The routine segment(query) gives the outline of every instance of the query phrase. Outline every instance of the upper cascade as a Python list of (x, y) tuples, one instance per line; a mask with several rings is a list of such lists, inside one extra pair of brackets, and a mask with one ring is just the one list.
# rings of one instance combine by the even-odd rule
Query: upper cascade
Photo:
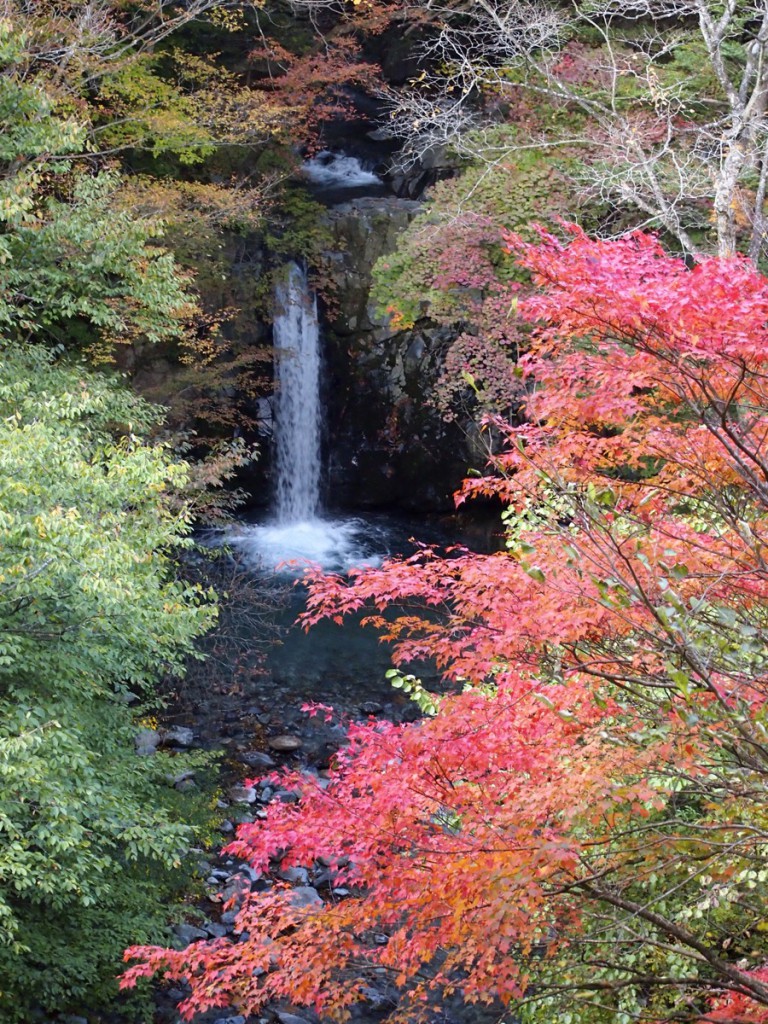
[(301, 171), (310, 183), (321, 188), (338, 189), (355, 189), (368, 186), (383, 186), (384, 183), (380, 177), (363, 166), (358, 158), (343, 153), (324, 150), (302, 164)]

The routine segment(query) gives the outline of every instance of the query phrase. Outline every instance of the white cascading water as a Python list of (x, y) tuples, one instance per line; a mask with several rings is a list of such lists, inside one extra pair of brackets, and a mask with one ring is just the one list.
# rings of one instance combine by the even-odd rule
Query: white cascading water
[(274, 515), (270, 521), (262, 524), (237, 526), (226, 538), (227, 542), (239, 548), (256, 567), (272, 571), (279, 567), (301, 571), (309, 562), (330, 569), (346, 569), (353, 565), (381, 561), (371, 557), (374, 550), (383, 550), (384, 539), (380, 531), (357, 519), (328, 519), (319, 515), (321, 464), (320, 338), (316, 300), (309, 287), (306, 271), (291, 263), (286, 283), (277, 287), (274, 324), (275, 377), (274, 417), (276, 487)]
[(301, 171), (305, 178), (318, 188), (352, 189), (383, 185), (382, 179), (372, 172), (366, 169), (356, 157), (324, 150), (302, 164)]
[(276, 518), (278, 525), (287, 526), (313, 520), (316, 516), (319, 504), (320, 466), (320, 345), (316, 298), (310, 291), (305, 270), (291, 263), (287, 282), (278, 286), (274, 321), (275, 385), (274, 415), (276, 475)]

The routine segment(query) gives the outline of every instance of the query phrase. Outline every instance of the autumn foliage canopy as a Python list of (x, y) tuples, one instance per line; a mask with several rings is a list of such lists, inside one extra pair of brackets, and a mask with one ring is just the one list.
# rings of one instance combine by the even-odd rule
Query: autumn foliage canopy
[(510, 314), (531, 337), (517, 369), (527, 393), (523, 426), (495, 425), (508, 440), (489, 477), (468, 482), (461, 496), (499, 494), (509, 508), (507, 550), (491, 555), (423, 549), (409, 559), (312, 581), (306, 621), (364, 610), (393, 644), (397, 664), (432, 656), (451, 685), (436, 714), (405, 727), (376, 722), (354, 725), (327, 787), (298, 772), (281, 781), (301, 793), (299, 804), (271, 804), (266, 821), (242, 826), (230, 850), (267, 874), (275, 866), (330, 864), (345, 894), (318, 906), (296, 907), (289, 885), (247, 898), (237, 922), (244, 941), (214, 940), (183, 949), (133, 948), (125, 985), (157, 972), (190, 983), (182, 1013), (229, 1004), (250, 1013), (277, 998), (343, 1019), (350, 1004), (365, 997), (366, 975), (382, 968), (403, 992), (403, 1018), (457, 990), (470, 1002), (515, 1002), (519, 1020), (584, 1022), (689, 1020), (768, 1022), (766, 735), (768, 588), (764, 546), (768, 530), (768, 281), (742, 258), (706, 258), (691, 269), (643, 233), (600, 243), (568, 226), (565, 242), (542, 231), (535, 245), (509, 235), (509, 251), (530, 273), (532, 285)]

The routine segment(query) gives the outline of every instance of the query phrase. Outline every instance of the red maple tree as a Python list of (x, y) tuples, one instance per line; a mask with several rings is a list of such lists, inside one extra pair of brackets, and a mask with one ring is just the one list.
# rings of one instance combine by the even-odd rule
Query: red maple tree
[(353, 725), (326, 787), (299, 771), (280, 780), (301, 794), (299, 805), (272, 803), (266, 821), (242, 826), (229, 850), (266, 873), (274, 866), (328, 864), (343, 894), (309, 907), (297, 905), (289, 885), (247, 898), (237, 918), (241, 940), (197, 943), (182, 951), (134, 947), (124, 985), (160, 971), (191, 986), (181, 1013), (230, 1004), (252, 1013), (271, 1000), (286, 1000), (343, 1020), (350, 1004), (366, 997), (366, 979), (386, 973), (404, 994), (399, 1013), (411, 1020), (419, 1006), (459, 990), (467, 1002), (516, 1001), (520, 1019), (577, 1021), (768, 1020), (764, 902), (768, 889), (767, 740), (766, 728), (768, 596), (765, 555), (768, 497), (768, 282), (745, 259), (708, 259), (690, 268), (643, 234), (601, 243), (569, 225), (565, 242), (543, 232), (535, 245), (510, 235), (509, 249), (531, 274), (533, 289), (515, 314), (534, 326), (531, 347), (518, 366), (527, 391), (525, 426), (504, 428), (510, 444), (488, 478), (466, 483), (462, 499), (478, 492), (501, 496), (509, 506), (507, 550), (489, 555), (420, 549), (414, 557), (339, 577), (313, 576), (305, 620), (369, 609), (369, 619), (393, 644), (397, 664), (431, 656), (453, 686), (435, 714), (407, 727), (377, 722)]

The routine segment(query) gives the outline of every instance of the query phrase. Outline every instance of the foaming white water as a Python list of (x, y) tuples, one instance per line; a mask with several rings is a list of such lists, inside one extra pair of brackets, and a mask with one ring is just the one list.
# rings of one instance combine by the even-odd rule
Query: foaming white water
[(317, 512), (319, 500), (320, 462), (320, 346), (316, 299), (309, 289), (306, 271), (292, 263), (289, 268), (288, 282), (277, 287), (274, 326), (275, 368), (276, 391), (275, 400), (276, 519), (282, 526), (311, 520)]
[(319, 186), (337, 188), (354, 188), (370, 185), (382, 184), (381, 179), (374, 173), (365, 169), (356, 157), (325, 150), (302, 164), (302, 172), (311, 182)]
[(226, 538), (227, 543), (241, 551), (249, 564), (255, 569), (271, 572), (277, 571), (299, 577), (308, 566), (319, 566), (326, 570), (344, 572), (355, 566), (380, 565), (386, 542), (384, 531), (360, 519), (337, 520), (314, 518), (309, 520), (286, 523), (275, 522), (252, 525), (240, 525), (231, 529)]

